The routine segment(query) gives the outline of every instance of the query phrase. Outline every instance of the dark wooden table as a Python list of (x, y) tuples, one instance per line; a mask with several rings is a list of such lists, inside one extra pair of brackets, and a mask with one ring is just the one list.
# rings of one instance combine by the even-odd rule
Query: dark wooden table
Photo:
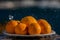
[[(16, 40), (18, 39), (15, 39), (9, 38), (5, 36), (1, 35), (0, 38), (0, 40)], [(53, 40), (60, 40), (60, 35), (56, 35), (55, 39)], [(32, 39), (28, 39), (26, 40), (30, 40)], [(18, 40), (21, 40), (19, 38)], [(33, 39), (36, 40), (38, 39)], [(24, 38), (23, 40), (25, 40)], [(43, 40), (44, 40), (44, 39), (43, 38)]]

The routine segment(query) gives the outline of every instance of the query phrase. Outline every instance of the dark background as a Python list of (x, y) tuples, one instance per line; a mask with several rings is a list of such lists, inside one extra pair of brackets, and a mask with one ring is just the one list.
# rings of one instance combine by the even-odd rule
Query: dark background
[(9, 20), (9, 16), (8, 18), (9, 14), (14, 16), (14, 19), (21, 20), (21, 18), (25, 17), (23, 16), (28, 16), (29, 15), (33, 16), (37, 19), (42, 19), (42, 18), (47, 20), (51, 25), (53, 30), (55, 30), (57, 34), (59, 34), (60, 36), (60, 9), (54, 8), (43, 8), (33, 7), (30, 7), (26, 8), (21, 8), (9, 9), (0, 9), (0, 22), (3, 23), (4, 23)]

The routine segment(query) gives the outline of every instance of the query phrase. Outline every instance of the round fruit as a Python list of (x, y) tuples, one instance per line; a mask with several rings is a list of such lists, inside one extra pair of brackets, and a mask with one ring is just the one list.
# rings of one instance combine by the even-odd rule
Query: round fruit
[(22, 18), (21, 22), (27, 25), (27, 26), (31, 24), (32, 23), (37, 23), (36, 19), (34, 17), (30, 16), (25, 16), (27, 17)]
[(39, 20), (38, 21), (38, 22), (41, 27), (41, 32), (42, 34), (46, 34), (51, 33), (51, 26), (46, 20), (42, 19), (41, 19)]
[[(27, 34), (27, 31), (24, 27), (17, 26), (19, 27), (15, 27), (15, 32), (16, 34), (25, 35)], [(24, 29), (26, 30), (24, 30), (22, 31), (21, 28)], [(20, 25), (21, 25), (21, 24), (20, 23)]]
[(15, 31), (15, 27), (17, 26), (18, 22), (16, 20), (13, 20), (9, 21), (6, 25), (6, 32), (10, 33), (14, 33)]
[(26, 28), (26, 24), (22, 23), (19, 23), (17, 26), (18, 29), (20, 29), (20, 31), (24, 31)]
[(39, 24), (37, 23), (33, 23), (29, 25), (28, 30), (29, 34), (31, 35), (40, 34), (41, 33), (41, 29)]

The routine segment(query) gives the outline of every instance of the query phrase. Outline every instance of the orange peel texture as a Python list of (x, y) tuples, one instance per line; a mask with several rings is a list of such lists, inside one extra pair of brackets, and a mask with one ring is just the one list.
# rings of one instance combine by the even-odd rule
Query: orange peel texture
[(46, 34), (51, 33), (51, 26), (45, 19), (42, 19), (38, 20), (38, 22), (41, 27), (41, 32), (42, 34)]
[(30, 35), (39, 34), (41, 33), (41, 28), (39, 24), (37, 23), (33, 23), (29, 25), (28, 30), (28, 31)]

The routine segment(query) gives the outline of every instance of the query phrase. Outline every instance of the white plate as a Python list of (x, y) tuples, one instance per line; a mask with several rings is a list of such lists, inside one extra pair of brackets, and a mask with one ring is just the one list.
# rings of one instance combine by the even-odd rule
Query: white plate
[(30, 35), (24, 35), (14, 34), (10, 34), (5, 31), (3, 33), (8, 36), (46, 36), (56, 34), (55, 31), (53, 31), (49, 34), (42, 34)]

